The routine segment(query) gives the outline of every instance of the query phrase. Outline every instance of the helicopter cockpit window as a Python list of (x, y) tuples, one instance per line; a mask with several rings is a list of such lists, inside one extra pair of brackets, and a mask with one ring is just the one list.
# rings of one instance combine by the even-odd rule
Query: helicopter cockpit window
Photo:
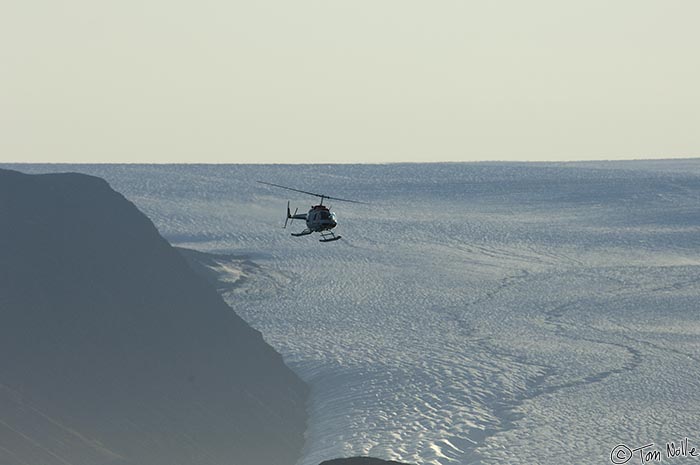
[(331, 219), (331, 216), (329, 212), (326, 212), (324, 211), (320, 213), (321, 217), (321, 219), (326, 220)]

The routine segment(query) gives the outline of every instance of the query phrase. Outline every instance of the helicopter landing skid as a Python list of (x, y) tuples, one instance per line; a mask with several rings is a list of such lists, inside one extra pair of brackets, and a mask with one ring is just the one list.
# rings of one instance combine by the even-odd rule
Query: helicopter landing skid
[(335, 241), (341, 239), (342, 236), (338, 235), (337, 237), (332, 231), (326, 231), (328, 232), (323, 232), (321, 233), (321, 237), (320, 242), (328, 242)]

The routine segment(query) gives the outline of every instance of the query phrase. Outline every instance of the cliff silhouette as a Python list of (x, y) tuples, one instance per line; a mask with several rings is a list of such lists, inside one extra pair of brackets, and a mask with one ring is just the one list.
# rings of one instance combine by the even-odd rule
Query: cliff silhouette
[(213, 287), (190, 269), (183, 257), (162, 238), (150, 220), (102, 179), (80, 174), (29, 175), (0, 169), (0, 457), (2, 465), (223, 465), (291, 465), (296, 461), (304, 441), (306, 385), (284, 365), (281, 357), (221, 299)]
[(322, 462), (320, 465), (409, 465), (401, 462), (390, 461), (369, 457), (352, 457), (350, 458), (343, 458), (330, 460)]

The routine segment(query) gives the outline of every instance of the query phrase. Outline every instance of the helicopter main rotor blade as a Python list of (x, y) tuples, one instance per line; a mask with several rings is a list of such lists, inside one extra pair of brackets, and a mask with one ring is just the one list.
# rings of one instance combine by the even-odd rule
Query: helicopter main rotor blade
[(306, 194), (319, 197), (322, 199), (329, 199), (341, 201), (345, 202), (362, 204), (366, 204), (368, 203), (354, 200), (344, 199), (316, 193), (305, 191), (284, 186), (272, 183), (261, 181), (256, 181), (259, 183), (268, 185), (276, 187)]

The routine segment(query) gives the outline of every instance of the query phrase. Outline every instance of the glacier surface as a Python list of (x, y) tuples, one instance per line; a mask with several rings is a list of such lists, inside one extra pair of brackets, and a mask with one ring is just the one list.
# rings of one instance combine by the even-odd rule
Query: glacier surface
[[(216, 270), (233, 285), (222, 291), (229, 304), (273, 345), (312, 388), (306, 450), (300, 465), (312, 465), (340, 456), (367, 455), (422, 464), (610, 463), (610, 451), (620, 443), (633, 448), (652, 443), (662, 451), (666, 442), (699, 438), (700, 403), (700, 160), (641, 162), (413, 164), (377, 165), (4, 165), (25, 172), (78, 171), (101, 176), (144, 211), (173, 245), (232, 255)], [(288, 233), (304, 228), (297, 220), (286, 230), (281, 229), (287, 199), (305, 212), (315, 199), (254, 183), (255, 179), (372, 203), (364, 205), (331, 202), (343, 240), (321, 245), (316, 235), (293, 239)]]

